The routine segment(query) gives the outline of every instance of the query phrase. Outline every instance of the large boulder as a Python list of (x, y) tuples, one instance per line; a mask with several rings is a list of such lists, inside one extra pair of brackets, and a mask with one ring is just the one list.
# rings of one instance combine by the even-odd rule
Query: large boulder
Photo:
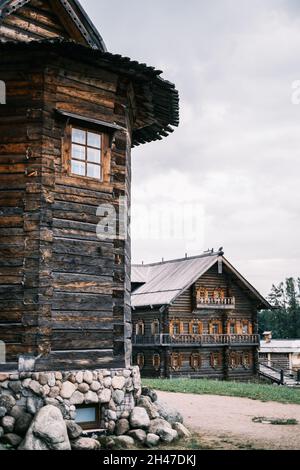
[(66, 423), (64, 422), (62, 414), (58, 407), (47, 405), (39, 411), (33, 420), (24, 440), (19, 448), (21, 450), (72, 450), (68, 436)]
[(72, 442), (72, 449), (74, 450), (91, 451), (95, 451), (100, 449), (100, 443), (95, 439), (91, 438), (87, 438), (81, 437)]
[(160, 416), (156, 408), (151, 400), (149, 396), (141, 396), (138, 401), (137, 404), (139, 406), (146, 409), (147, 412), (151, 420), (159, 417)]
[(157, 401), (154, 406), (155, 406), (160, 416), (167, 421), (172, 425), (178, 422), (183, 424), (183, 418), (181, 414), (175, 409), (171, 408), (167, 405), (164, 403)]
[(140, 407), (135, 407), (132, 411), (130, 417), (130, 423), (132, 428), (137, 429), (148, 429), (150, 425), (150, 419), (147, 412), (144, 408)]
[(167, 443), (171, 443), (172, 442), (176, 439), (178, 438), (178, 434), (176, 430), (172, 429), (171, 425), (166, 421), (164, 419), (158, 418), (153, 420), (152, 420), (149, 428), (149, 432), (150, 434), (154, 434), (159, 436), (163, 442)]

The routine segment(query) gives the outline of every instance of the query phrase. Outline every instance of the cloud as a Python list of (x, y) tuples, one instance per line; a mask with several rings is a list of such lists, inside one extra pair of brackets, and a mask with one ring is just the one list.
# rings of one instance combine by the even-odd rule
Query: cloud
[(227, 255), (263, 294), (268, 292), (273, 282), (279, 282), (287, 276), (299, 275), (300, 248), (298, 243), (300, 232), (299, 210), (300, 136), (300, 107), (292, 104), (292, 83), (300, 78), (298, 53), (300, 46), (300, 3), (295, 0), (214, 0), (208, 2), (196, 0), (153, 0), (149, 2), (113, 0), (109, 2), (87, 0), (82, 2), (98, 27), (111, 51), (121, 53), (164, 70), (164, 76), (175, 82), (181, 97), (181, 125), (171, 136), (161, 142), (141, 146), (133, 151), (133, 204), (167, 204), (175, 199), (177, 203), (188, 201), (203, 208), (203, 235), (198, 240), (137, 240), (133, 231), (133, 257), (135, 261), (152, 261), (157, 259), (183, 256), (186, 251), (192, 254), (200, 253), (209, 247), (223, 245)]

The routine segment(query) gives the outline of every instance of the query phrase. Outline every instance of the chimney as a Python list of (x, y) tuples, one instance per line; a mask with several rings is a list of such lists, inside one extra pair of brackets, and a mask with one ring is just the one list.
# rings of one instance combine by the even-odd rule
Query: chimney
[(264, 341), (267, 343), (270, 343), (272, 339), (272, 331), (265, 331), (263, 334)]

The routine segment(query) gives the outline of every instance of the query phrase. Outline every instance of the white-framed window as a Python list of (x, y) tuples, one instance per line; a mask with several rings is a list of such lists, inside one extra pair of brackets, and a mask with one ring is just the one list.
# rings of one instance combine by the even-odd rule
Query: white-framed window
[(95, 179), (102, 181), (102, 160), (103, 140), (103, 136), (101, 133), (77, 127), (72, 127), (71, 132), (71, 160), (70, 173), (73, 175)]

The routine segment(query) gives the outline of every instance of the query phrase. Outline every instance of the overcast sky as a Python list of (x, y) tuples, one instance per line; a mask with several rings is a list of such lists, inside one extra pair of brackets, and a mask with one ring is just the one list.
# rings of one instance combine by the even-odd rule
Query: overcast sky
[[(165, 78), (175, 83), (180, 93), (181, 111), (181, 125), (172, 135), (161, 142), (150, 143), (133, 150), (133, 215), (138, 221), (144, 203), (152, 212), (170, 209), (188, 228), (189, 234), (182, 234), (180, 230), (157, 240), (157, 234), (148, 233), (148, 218), (143, 231), (133, 224), (133, 258), (134, 262), (151, 261), (198, 254), (208, 248), (224, 246), (226, 257), (264, 294), (268, 293), (272, 284), (279, 282), (288, 276), (299, 276), (300, 244), (299, 194), (300, 178), (300, 104), (292, 104), (293, 85), (298, 88), (300, 77), (300, 2), (296, 0), (154, 0), (150, 2), (143, 0), (81, 0), (84, 6), (99, 29), (110, 51), (125, 55), (163, 70)], [(300, 97), (296, 90), (294, 102)], [(199, 224), (195, 229), (195, 217)]]

